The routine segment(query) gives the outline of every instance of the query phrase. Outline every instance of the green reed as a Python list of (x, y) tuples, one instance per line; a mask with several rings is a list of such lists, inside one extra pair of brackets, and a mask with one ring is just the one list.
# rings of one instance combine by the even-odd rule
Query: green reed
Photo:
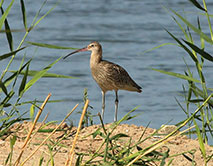
[[(34, 107), (39, 108), (39, 101), (22, 101), (23, 96), (37, 81), (43, 77), (66, 78), (74, 78), (70, 76), (59, 75), (52, 73), (48, 73), (48, 70), (52, 68), (61, 58), (61, 57), (57, 59), (53, 62), (48, 65), (37, 71), (33, 70), (30, 70), (30, 65), (34, 60), (23, 52), (28, 50), (29, 45), (33, 45), (56, 49), (73, 49), (69, 47), (63, 47), (47, 44), (28, 42), (26, 40), (27, 37), (50, 12), (57, 6), (58, 2), (55, 3), (52, 8), (42, 15), (41, 16), (41, 12), (45, 7), (47, 0), (44, 0), (34, 17), (34, 18), (31, 24), (28, 24), (29, 20), (28, 19), (27, 12), (24, 0), (20, 0), (19, 7), (20, 5), (20, 15), (22, 15), (22, 20), (19, 21), (23, 23), (23, 30), (24, 34), (22, 39), (16, 39), (13, 34), (18, 32), (9, 27), (15, 27), (14, 23), (10, 22), (10, 18), (8, 17), (12, 7), (14, 6), (14, 0), (11, 0), (8, 6), (5, 6), (4, 1), (0, 2), (1, 17), (0, 20), (0, 31), (1, 35), (5, 34), (6, 38), (5, 42), (8, 43), (9, 48), (8, 53), (0, 53), (0, 61), (5, 61), (7, 58), (9, 61), (5, 68), (1, 73), (0, 80), (0, 133), (0, 137), (7, 135), (8, 128), (15, 123), (28, 119), (22, 117), (29, 111), (23, 112), (18, 111), (20, 106), (28, 104), (32, 105), (30, 113), (31, 119), (33, 119)], [(11, 71), (10, 68), (13, 63), (14, 57), (24, 55), (21, 62), (19, 67), (15, 70)], [(14, 43), (19, 43), (17, 47)], [(26, 61), (26, 57), (28, 57), (29, 61)]]
[[(173, 44), (184, 50), (188, 54), (192, 61), (197, 72), (197, 76), (195, 76), (192, 69), (188, 65), (184, 58), (184, 62), (187, 70), (183, 72), (183, 74), (166, 71), (157, 69), (153, 69), (153, 70), (175, 77), (186, 80), (188, 85), (183, 85), (183, 91), (185, 92), (183, 96), (186, 105), (185, 107), (177, 100), (178, 104), (187, 116), (188, 118), (192, 114), (190, 108), (191, 105), (195, 105), (197, 108), (200, 107), (202, 102), (206, 100), (208, 96), (212, 95), (213, 88), (207, 86), (207, 79), (205, 75), (205, 71), (208, 70), (205, 65), (205, 61), (213, 62), (213, 56), (209, 53), (207, 51), (208, 46), (212, 47), (213, 43), (213, 36), (210, 18), (213, 16), (209, 14), (205, 0), (204, 0), (202, 5), (194, 0), (190, 0), (194, 6), (200, 10), (200, 13), (197, 14), (197, 24), (195, 25), (190, 22), (185, 16), (188, 14), (184, 12), (184, 16), (172, 9), (165, 9), (172, 14), (172, 17), (182, 33), (183, 37), (179, 39), (173, 34), (166, 29), (165, 29), (168, 34), (175, 40), (177, 44)], [(213, 102), (213, 98), (208, 99), (208, 105), (202, 108), (199, 113), (195, 116), (189, 121), (188, 126), (195, 125), (195, 130), (188, 133), (196, 133), (200, 144), (200, 149), (205, 160), (205, 166), (208, 160), (205, 151), (204, 144), (213, 138)], [(209, 27), (209, 32), (210, 36), (202, 30), (202, 26), (200, 20), (204, 21), (206, 16)], [(198, 41), (194, 41), (195, 35), (200, 37), (200, 45), (197, 44)], [(168, 44), (166, 43), (157, 47), (153, 48), (154, 49)], [(178, 123), (181, 124), (182, 122)]]

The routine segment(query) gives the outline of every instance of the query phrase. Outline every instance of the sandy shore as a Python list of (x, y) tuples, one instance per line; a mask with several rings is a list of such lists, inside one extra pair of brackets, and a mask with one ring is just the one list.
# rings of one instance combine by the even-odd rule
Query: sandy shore
[[(13, 155), (13, 163), (17, 158), (21, 151), (21, 148), (23, 145), (28, 132), (32, 124), (33, 123), (27, 122), (22, 123), (14, 125), (10, 130), (11, 134), (3, 139), (0, 139), (0, 165), (4, 165), (4, 163), (10, 152), (10, 139), (15, 135), (18, 137), (14, 146)], [(187, 151), (191, 151), (194, 153), (193, 155), (186, 153), (187, 156), (194, 159), (197, 165), (200, 166), (204, 165), (204, 162), (201, 153), (199, 149), (199, 144), (197, 140), (190, 139), (185, 136), (177, 136), (175, 139), (171, 140), (165, 144), (160, 148), (156, 150), (160, 152), (165, 151), (169, 149), (169, 155), (179, 154)], [(53, 153), (57, 152), (54, 158), (54, 162), (56, 166), (64, 165), (67, 159), (67, 155), (69, 151), (73, 141), (76, 131), (76, 127), (69, 128), (65, 123), (63, 126), (64, 131), (57, 131), (51, 138), (47, 143), (47, 144), (51, 145), (51, 141), (55, 141), (59, 140), (66, 132), (68, 134), (68, 138), (60, 142), (60, 144), (53, 149)], [(103, 141), (102, 137), (98, 136), (94, 138), (90, 134), (95, 132), (101, 126), (97, 125), (92, 126), (88, 127), (81, 130), (77, 143), (75, 147), (75, 152), (88, 153), (92, 154), (97, 150)], [(115, 134), (122, 133), (128, 135), (129, 137), (122, 138), (121, 145), (123, 145), (129, 141), (131, 136), (132, 141), (131, 143), (133, 144), (137, 142), (141, 136), (145, 129), (143, 126), (140, 126), (123, 124), (118, 126), (114, 133)], [(44, 132), (38, 132), (24, 151), (21, 161), (23, 161), (44, 139), (50, 133)], [(38, 165), (40, 158), (43, 157), (46, 164), (50, 158), (50, 154), (47, 145), (43, 145), (33, 156), (25, 165)], [(192, 165), (190, 161), (186, 159), (183, 155), (179, 155), (172, 160), (172, 165), (177, 166), (190, 166)], [(157, 136), (151, 137), (139, 145), (143, 149), (164, 137), (162, 134), (161, 136)], [(147, 137), (155, 131), (155, 129), (147, 128), (144, 135), (142, 139)], [(213, 148), (205, 144), (207, 155), (213, 154)], [(52, 129), (56, 127), (56, 125), (52, 124), (45, 128), (48, 129)], [(110, 130), (110, 124), (105, 125), (106, 129)], [(213, 161), (211, 161), (207, 164), (213, 165)], [(88, 159), (88, 157), (85, 157), (84, 160)], [(152, 164), (157, 164), (158, 166), (158, 162)], [(136, 152), (139, 149), (135, 149)], [(37, 123), (37, 128), (39, 125)], [(170, 161), (168, 159), (166, 162)]]

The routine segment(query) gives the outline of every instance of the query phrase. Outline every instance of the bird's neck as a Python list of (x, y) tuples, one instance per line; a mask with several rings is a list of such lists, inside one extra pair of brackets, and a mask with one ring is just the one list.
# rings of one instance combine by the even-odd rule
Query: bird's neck
[(102, 61), (102, 50), (98, 50), (100, 51), (92, 51), (90, 59), (90, 65), (91, 67), (95, 65), (96, 65)]

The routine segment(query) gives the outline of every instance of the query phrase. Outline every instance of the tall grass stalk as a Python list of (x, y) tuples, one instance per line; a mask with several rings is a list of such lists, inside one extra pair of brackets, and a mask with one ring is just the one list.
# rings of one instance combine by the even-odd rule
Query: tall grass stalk
[(18, 157), (15, 163), (15, 166), (18, 166), (19, 163), (23, 153), (26, 147), (26, 146), (28, 143), (30, 139), (30, 135), (31, 136), (37, 122), (43, 110), (51, 95), (50, 93), (46, 98), (44, 102), (38, 112), (31, 128), (30, 131), (29, 131), (24, 143), (21, 149), (22, 149), (21, 152)]
[(78, 104), (72, 109), (73, 110), (66, 115), (66, 116), (56, 128), (48, 135), (36, 149), (27, 157), (26, 158), (20, 165), (21, 166), (23, 166), (36, 152), (40, 149), (42, 145), (44, 145), (49, 138), (54, 134), (65, 121), (73, 112), (78, 106), (80, 104)]
[(73, 161), (74, 151), (75, 146), (79, 133), (81, 129), (82, 124), (87, 108), (88, 108), (89, 100), (86, 100), (86, 103), (85, 103), (83, 111), (81, 116), (77, 130), (77, 132), (73, 141), (72, 148), (71, 147), (70, 151), (68, 155), (68, 158), (65, 165), (67, 166), (69, 165), (71, 166)]

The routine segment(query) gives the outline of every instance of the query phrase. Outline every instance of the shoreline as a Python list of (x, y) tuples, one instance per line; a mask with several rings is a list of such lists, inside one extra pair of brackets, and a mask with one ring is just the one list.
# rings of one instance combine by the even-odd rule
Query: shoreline
[[(181, 165), (187, 166), (192, 164), (187, 157), (191, 158), (193, 157), (197, 165), (203, 165), (204, 163), (201, 153), (199, 149), (199, 142), (196, 140), (190, 139), (185, 136), (178, 136), (173, 139), (167, 142), (160, 147), (156, 149), (157, 152), (164, 153), (169, 150), (169, 156), (177, 155), (171, 163), (176, 166)], [(56, 131), (50, 140), (37, 151), (29, 161), (27, 161), (26, 165), (31, 165), (39, 162), (39, 160), (43, 154), (43, 162), (47, 163), (50, 158), (49, 152), (47, 144), (51, 144), (51, 141), (56, 141), (62, 138), (67, 133), (67, 138), (61, 141), (59, 146), (55, 146), (52, 152), (55, 153), (54, 160), (56, 166), (64, 165), (67, 159), (67, 155), (72, 144), (76, 131), (76, 127), (70, 128), (65, 122), (59, 131)], [(164, 137), (165, 135), (163, 132), (170, 132), (170, 128), (166, 129), (157, 135), (149, 137), (157, 130), (150, 128), (146, 128), (142, 126), (131, 125), (125, 124), (121, 124), (113, 131), (113, 135), (121, 133), (126, 135), (129, 137), (123, 137), (116, 141), (119, 146), (123, 146), (129, 142), (131, 137), (131, 144), (137, 143), (137, 141), (145, 139), (146, 140), (139, 144), (131, 153), (134, 153), (149, 146)], [(29, 129), (32, 124), (31, 122), (25, 122), (16, 124), (11, 127), (10, 131), (11, 133), (9, 137), (5, 138), (5, 140), (0, 139), (0, 164), (4, 164), (7, 157), (10, 152), (10, 139), (16, 134), (16, 141), (13, 150), (13, 163), (20, 153)], [(84, 153), (90, 154), (95, 153), (103, 141), (103, 137), (97, 134), (94, 138), (94, 134), (100, 127), (100, 131), (103, 132), (99, 125), (94, 125), (92, 126), (86, 127), (81, 130), (74, 150), (77, 153)], [(45, 127), (32, 138), (32, 140), (24, 151), (21, 161), (25, 158), (50, 134), (50, 130), (54, 129), (58, 125), (52, 124)], [(208, 145), (205, 145), (207, 155), (213, 154), (213, 148)], [(105, 127), (108, 133), (112, 129), (112, 124), (106, 124)], [(82, 159), (85, 161), (90, 157), (86, 156)], [(35, 129), (37, 129), (41, 123), (37, 123)], [(168, 164), (170, 157), (164, 161)], [(209, 165), (213, 165), (213, 161), (209, 161)], [(74, 156), (74, 161), (76, 161), (76, 154)], [(99, 156), (96, 160), (101, 159)], [(185, 153), (184, 155), (180, 155), (181, 153)]]

